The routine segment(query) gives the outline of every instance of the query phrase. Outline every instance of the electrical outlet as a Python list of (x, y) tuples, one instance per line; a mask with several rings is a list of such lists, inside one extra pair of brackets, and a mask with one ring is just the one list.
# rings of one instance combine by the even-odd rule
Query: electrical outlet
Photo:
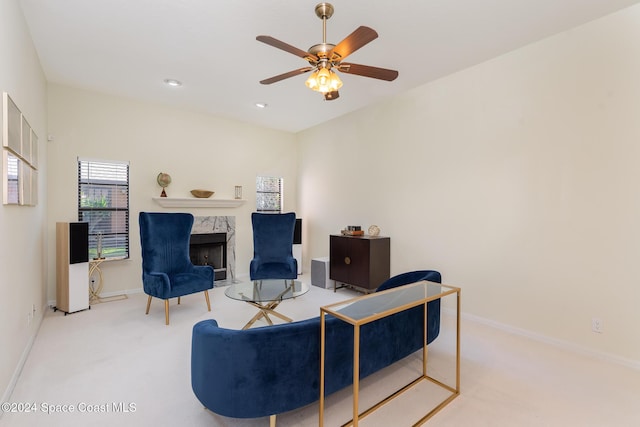
[(592, 318), (592, 331), (596, 333), (602, 333), (603, 331), (603, 323), (601, 319), (597, 318), (593, 317), (595, 318)]

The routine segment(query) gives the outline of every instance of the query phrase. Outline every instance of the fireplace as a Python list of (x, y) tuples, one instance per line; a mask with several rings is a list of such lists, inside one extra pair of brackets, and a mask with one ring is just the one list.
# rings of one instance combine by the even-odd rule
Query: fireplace
[[(226, 236), (226, 245), (224, 249), (224, 253), (216, 255), (208, 254), (207, 263), (212, 264), (211, 260), (216, 256), (219, 261), (221, 256), (223, 264), (219, 265), (215, 264), (214, 269), (225, 268), (224, 276), (220, 273), (217, 273), (215, 286), (224, 286), (236, 282), (235, 273), (236, 262), (235, 255), (235, 250), (236, 246), (235, 241), (235, 216), (195, 216), (191, 234), (192, 238), (197, 235), (203, 235), (220, 234)], [(204, 255), (199, 262), (196, 258), (196, 263), (202, 264), (204, 260)], [(195, 237), (196, 241), (200, 242), (201, 237)], [(226, 279), (218, 279), (218, 277), (226, 277)], [(219, 235), (217, 241), (221, 240)]]
[(226, 233), (206, 233), (202, 234), (192, 234), (190, 240), (190, 245), (189, 250), (191, 262), (195, 265), (211, 265), (214, 269), (216, 281), (226, 280), (227, 276), (227, 237)]

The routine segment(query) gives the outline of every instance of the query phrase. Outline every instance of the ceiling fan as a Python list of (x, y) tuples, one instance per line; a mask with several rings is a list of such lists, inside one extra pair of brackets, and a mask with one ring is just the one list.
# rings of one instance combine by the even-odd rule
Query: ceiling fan
[(261, 84), (268, 85), (292, 77), (312, 71), (313, 72), (306, 82), (307, 87), (315, 91), (321, 92), (326, 100), (332, 100), (339, 97), (338, 89), (342, 86), (342, 82), (335, 71), (389, 81), (395, 80), (398, 75), (398, 71), (358, 64), (342, 62), (346, 57), (378, 37), (377, 31), (363, 25), (359, 27), (337, 45), (326, 43), (326, 21), (335, 13), (332, 5), (328, 3), (319, 3), (315, 8), (315, 13), (323, 22), (323, 39), (322, 43), (314, 45), (307, 51), (302, 50), (269, 36), (263, 35), (257, 36), (256, 40), (298, 56), (306, 60), (310, 66), (288, 72), (260, 81)]

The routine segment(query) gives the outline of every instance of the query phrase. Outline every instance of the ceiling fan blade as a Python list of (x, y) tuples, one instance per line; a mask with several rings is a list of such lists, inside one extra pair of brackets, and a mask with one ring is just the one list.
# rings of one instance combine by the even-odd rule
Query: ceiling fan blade
[(269, 36), (264, 35), (256, 36), (256, 40), (277, 48), (300, 57), (306, 60), (310, 60), (317, 61), (318, 57), (306, 51), (300, 49), (281, 41)]
[(328, 56), (332, 61), (341, 60), (378, 37), (377, 31), (365, 26), (360, 26), (331, 50)]
[(314, 67), (305, 67), (275, 76), (264, 80), (260, 81), (261, 84), (266, 85), (274, 83), (279, 81), (305, 73), (311, 71)]
[(382, 68), (351, 63), (340, 63), (337, 68), (340, 71), (345, 73), (358, 75), (367, 77), (389, 81), (395, 80), (398, 76), (398, 71)]

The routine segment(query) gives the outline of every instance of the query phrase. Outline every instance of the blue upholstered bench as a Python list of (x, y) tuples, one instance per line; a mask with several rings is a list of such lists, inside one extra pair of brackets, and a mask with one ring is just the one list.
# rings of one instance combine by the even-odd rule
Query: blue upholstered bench
[[(316, 317), (311, 319), (245, 330), (221, 329), (214, 319), (199, 322), (193, 327), (191, 370), (192, 389), (199, 400), (207, 409), (224, 416), (239, 418), (254, 418), (275, 415), (308, 405), (319, 400), (320, 318)], [(417, 307), (365, 325), (361, 328), (360, 375), (363, 378), (413, 353), (422, 348), (423, 331), (421, 326), (423, 319), (423, 307)], [(351, 326), (333, 317), (326, 317), (325, 388), (326, 396), (352, 384), (353, 330)], [(441, 274), (435, 271), (426, 270), (406, 273), (390, 278), (379, 287), (379, 291), (423, 280), (441, 283)], [(428, 303), (428, 319), (427, 344), (438, 336), (440, 328), (440, 300)]]

